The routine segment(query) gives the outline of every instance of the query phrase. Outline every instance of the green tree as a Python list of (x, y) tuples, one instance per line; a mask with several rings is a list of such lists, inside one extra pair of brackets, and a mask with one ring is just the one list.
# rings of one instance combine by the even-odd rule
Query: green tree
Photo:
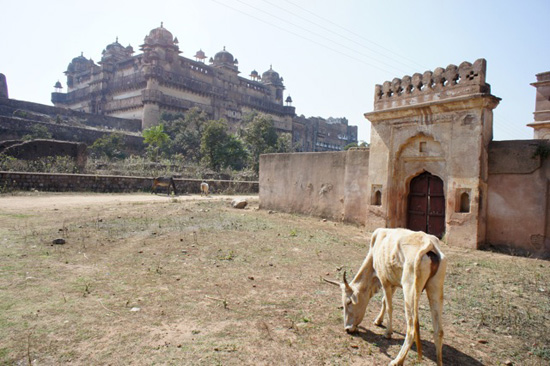
[(201, 144), (201, 152), (205, 163), (214, 170), (218, 171), (222, 168), (229, 167), (233, 169), (243, 169), (247, 157), (247, 153), (241, 140), (236, 136), (228, 133), (228, 125), (224, 119), (208, 121), (202, 135)]
[(358, 147), (358, 146), (357, 142), (352, 142), (354, 143), (350, 143), (345, 146), (344, 146), (343, 150), (347, 150), (346, 151), (350, 149), (350, 148), (354, 148)]
[(169, 145), (170, 139), (169, 135), (164, 131), (164, 126), (162, 123), (158, 125), (150, 127), (142, 132), (142, 136), (144, 137), (144, 143), (148, 145), (147, 150), (148, 154), (156, 161), (160, 152), (161, 154), (167, 147)]
[(22, 140), (26, 141), (34, 139), (51, 139), (52, 135), (46, 126), (38, 124), (34, 124), (30, 127), (30, 131), (29, 133), (22, 136)]
[(246, 124), (244, 132), (243, 130), (244, 139), (250, 152), (250, 164), (255, 171), (259, 172), (259, 157), (261, 154), (278, 152), (278, 136), (274, 126), (273, 120), (269, 117), (262, 114), (254, 113), (242, 119)]
[(117, 133), (107, 134), (102, 137), (95, 140), (90, 149), (93, 156), (98, 157), (104, 156), (110, 159), (123, 159), (126, 155), (124, 151), (124, 138), (121, 134)]
[(195, 107), (191, 109), (184, 115), (167, 115), (163, 114), (161, 118), (165, 126), (165, 131), (169, 136), (171, 140), (169, 149), (172, 154), (179, 153), (184, 154), (187, 159), (197, 162), (201, 160), (201, 140), (208, 118), (206, 113)]
[(295, 149), (292, 143), (292, 135), (289, 133), (281, 133), (278, 137), (277, 143), (277, 147), (276, 152), (279, 153), (287, 153), (295, 151)]

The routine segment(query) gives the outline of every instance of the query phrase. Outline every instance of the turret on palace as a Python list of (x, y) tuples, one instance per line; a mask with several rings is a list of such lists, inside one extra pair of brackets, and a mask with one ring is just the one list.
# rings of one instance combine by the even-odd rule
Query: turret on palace
[(65, 72), (67, 76), (67, 93), (61, 93), (62, 83), (56, 83), (56, 92), (52, 93), (53, 105), (83, 112), (129, 119), (141, 120), (143, 130), (157, 124), (162, 113), (184, 113), (192, 107), (197, 107), (204, 111), (213, 119), (225, 118), (232, 130), (236, 128), (244, 115), (254, 111), (264, 113), (272, 118), (278, 132), (291, 133), (295, 144), (300, 151), (328, 151), (341, 150), (345, 145), (357, 141), (357, 126), (349, 126), (346, 118), (330, 119), (297, 117), (290, 96), (284, 97), (283, 78), (271, 67), (261, 75), (254, 69), (247, 78), (239, 76), (238, 60), (224, 48), (209, 59), (209, 64), (204, 63), (208, 56), (201, 49), (195, 53), (194, 60), (181, 56), (177, 38), (162, 25), (151, 30), (140, 47), (142, 53), (135, 55), (132, 46), (123, 47), (117, 40), (106, 47), (98, 64), (82, 55), (73, 59)]

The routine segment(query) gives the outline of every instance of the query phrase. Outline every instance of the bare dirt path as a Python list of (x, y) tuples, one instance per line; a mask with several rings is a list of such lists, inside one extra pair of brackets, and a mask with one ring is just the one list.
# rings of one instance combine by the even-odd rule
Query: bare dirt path
[(60, 209), (70, 207), (125, 203), (134, 202), (167, 202), (175, 199), (179, 201), (200, 200), (210, 201), (213, 200), (217, 201), (232, 200), (236, 198), (244, 198), (250, 200), (258, 199), (257, 195), (238, 196), (220, 195), (206, 197), (198, 195), (184, 195), (172, 197), (173, 196), (146, 194), (111, 194), (89, 193), (80, 193), (78, 194), (64, 194), (0, 196), (0, 211), (23, 213), (39, 209)]

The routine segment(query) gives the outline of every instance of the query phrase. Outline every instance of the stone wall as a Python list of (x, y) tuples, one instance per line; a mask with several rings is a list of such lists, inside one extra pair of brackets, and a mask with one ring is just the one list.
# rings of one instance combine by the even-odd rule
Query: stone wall
[(268, 154), (260, 156), (260, 208), (307, 214), (335, 220), (341, 220), (358, 223), (363, 223), (367, 200), (365, 196), (369, 153), (368, 149), (360, 149), (341, 152), (280, 154)]
[[(368, 185), (369, 149), (358, 149), (345, 152), (278, 154), (262, 155), (260, 159), (260, 208), (306, 214), (336, 220), (342, 220), (363, 225), (381, 227), (386, 225), (376, 189), (370, 190)], [(545, 142), (538, 140), (491, 142), (489, 149), (489, 167), (486, 230), (486, 241), (479, 247), (550, 259), (550, 161), (541, 157), (541, 145)], [(467, 214), (453, 216), (453, 220), (467, 219)], [(460, 221), (450, 223), (460, 226)]]
[(550, 162), (537, 154), (541, 140), (524, 140), (522, 141), (506, 141), (494, 142), (490, 144), (487, 210), (487, 237), (485, 246), (519, 254), (546, 258), (550, 258)]
[[(16, 140), (21, 139), (24, 135), (33, 133), (32, 127), (38, 125), (46, 127), (54, 139), (58, 140), (82, 142), (91, 145), (96, 140), (113, 132), (103, 130), (87, 127), (77, 127), (68, 125), (43, 122), (39, 122), (23, 118), (2, 116), (0, 114), (0, 140)], [(138, 153), (143, 151), (143, 138), (139, 135), (120, 132), (124, 137), (125, 145), (129, 152), (133, 152)]]
[(0, 142), (0, 154), (4, 154), (18, 159), (29, 160), (34, 160), (44, 157), (67, 156), (74, 160), (80, 172), (84, 170), (87, 160), (87, 149), (86, 144), (82, 143), (41, 139), (35, 139), (37, 140), (25, 141), (13, 141), (15, 140)]
[(81, 127), (109, 128), (131, 132), (141, 132), (141, 121), (133, 119), (125, 119), (102, 115), (90, 114), (69, 109), (56, 107), (30, 102), (4, 98), (0, 98), (0, 116), (14, 116), (42, 122), (59, 122)]
[(0, 99), (9, 97), (8, 92), (7, 82), (6, 78), (4, 74), (0, 73)]
[[(103, 176), (80, 174), (58, 174), (14, 172), (0, 172), (0, 191), (21, 190), (29, 190), (65, 192), (85, 191), (98, 192), (150, 192), (153, 178), (147, 177), (112, 176)], [(258, 182), (233, 181), (225, 180), (206, 180), (210, 187), (210, 193), (243, 194), (254, 194), (258, 192)], [(186, 179), (174, 178), (178, 194), (193, 194), (200, 193), (200, 186), (201, 180), (195, 179)]]

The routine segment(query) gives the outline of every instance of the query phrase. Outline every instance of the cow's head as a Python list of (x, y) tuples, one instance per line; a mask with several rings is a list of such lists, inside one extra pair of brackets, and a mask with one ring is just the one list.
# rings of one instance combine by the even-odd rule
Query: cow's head
[(342, 300), (344, 320), (344, 328), (347, 333), (352, 333), (356, 331), (358, 326), (364, 318), (366, 308), (371, 298), (380, 287), (377, 277), (365, 284), (352, 282), (352, 284), (347, 283), (346, 274), (344, 271), (343, 278), (343, 282), (339, 283), (334, 281), (326, 280), (325, 281), (340, 287), (342, 291)]

